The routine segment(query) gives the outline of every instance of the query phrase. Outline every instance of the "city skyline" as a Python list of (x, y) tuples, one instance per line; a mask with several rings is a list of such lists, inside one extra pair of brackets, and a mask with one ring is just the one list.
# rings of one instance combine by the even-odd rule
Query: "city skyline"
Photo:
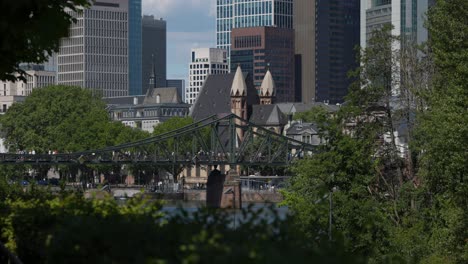
[[(149, 15), (168, 24), (167, 29), (167, 52), (165, 52), (167, 59), (167, 69), (162, 74), (168, 79), (184, 79), (188, 87), (190, 76), (186, 73), (189, 71), (187, 62), (190, 62), (190, 50), (197, 48), (212, 48), (220, 45), (216, 41), (216, 37), (219, 37), (219, 20), (220, 6), (216, 15), (217, 4), (231, 4), (235, 3), (240, 5), (249, 0), (239, 0), (235, 2), (230, 2), (233, 0), (174, 0), (170, 1), (166, 0), (130, 0), (142, 4), (141, 13), (144, 17)], [(254, 16), (259, 12), (267, 11), (273, 8), (273, 6), (268, 7), (266, 0), (252, 2), (253, 4), (247, 5), (245, 11), (241, 5), (229, 13), (234, 17), (232, 23), (237, 24), (238, 21), (242, 27), (243, 20), (239, 18), (244, 15), (248, 16), (245, 22), (254, 21), (250, 16)], [(285, 3), (284, 8), (278, 8), (284, 11), (291, 11), (287, 4), (293, 0), (276, 0), (278, 4)], [(328, 101), (329, 99), (316, 93), (316, 100), (321, 101)], [(415, 4), (404, 6), (406, 11), (414, 9)], [(326, 47), (328, 42), (320, 40), (319, 43)], [(139, 85), (132, 85), (128, 84), (132, 87), (141, 87), (143, 83)], [(137, 93), (130, 91), (130, 94), (144, 94), (144, 92)], [(297, 100), (303, 97), (299, 94), (296, 99)], [(328, 32), (328, 28), (325, 26), (323, 30)], [(187, 23), (190, 21), (196, 21), (196, 23)], [(275, 18), (278, 22), (283, 20)], [(316, 87), (316, 92), (321, 90)], [(142, 68), (150, 68), (147, 65)], [(407, 12), (407, 16), (412, 12)], [(319, 64), (324, 65), (323, 61)], [(417, 6), (419, 12), (419, 3)], [(245, 26), (251, 26), (249, 23)], [(260, 20), (264, 18), (260, 16)], [(322, 46), (321, 50), (325, 50)], [(148, 57), (144, 53), (143, 56)], [(299, 87), (295, 87), (297, 91)], [(406, 0), (410, 2), (413, 0)], [(327, 67), (320, 67), (324, 69)]]

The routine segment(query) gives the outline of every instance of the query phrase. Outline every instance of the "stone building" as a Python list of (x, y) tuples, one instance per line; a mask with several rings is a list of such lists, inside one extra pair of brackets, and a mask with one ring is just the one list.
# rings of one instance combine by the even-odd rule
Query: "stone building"
[(113, 121), (119, 121), (128, 126), (141, 129), (148, 132), (152, 133), (155, 126), (173, 117), (186, 117), (189, 113), (189, 105), (183, 102), (175, 86), (170, 88), (154, 88), (149, 90), (145, 96), (134, 96), (107, 98), (103, 99), (107, 103), (110, 116)]
[(33, 68), (25, 69), (26, 73), (26, 82), (19, 80), (15, 82), (7, 81), (0, 81), (0, 114), (5, 113), (12, 104), (16, 102), (23, 102), (27, 96), (29, 96), (33, 90), (33, 89), (45, 87), (50, 85), (54, 85), (56, 81), (56, 73), (52, 71), (45, 71), (43, 65), (38, 65)]

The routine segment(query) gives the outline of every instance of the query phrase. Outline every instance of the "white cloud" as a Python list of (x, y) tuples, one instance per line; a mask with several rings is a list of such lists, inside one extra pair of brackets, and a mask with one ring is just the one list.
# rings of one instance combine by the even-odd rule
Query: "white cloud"
[(205, 47), (211, 47), (215, 46), (214, 35), (212, 32), (167, 32), (168, 42), (172, 46), (168, 48), (168, 64), (174, 63), (175, 64), (182, 64), (187, 65), (190, 61), (190, 53), (192, 48)]
[(143, 0), (142, 7), (144, 15), (145, 14), (150, 14), (146, 12), (148, 11), (153, 12), (157, 15), (167, 15), (174, 7), (178, 1), (170, 0)]
[(151, 14), (159, 16), (167, 16), (169, 13), (176, 12), (179, 8), (184, 8), (207, 9), (207, 15), (211, 16), (215, 16), (216, 4), (216, 0), (143, 0), (142, 6), (144, 14)]

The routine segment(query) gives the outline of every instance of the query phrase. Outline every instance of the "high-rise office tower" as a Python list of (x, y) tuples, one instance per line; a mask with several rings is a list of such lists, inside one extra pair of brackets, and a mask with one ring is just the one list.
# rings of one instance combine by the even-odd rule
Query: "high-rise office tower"
[(182, 101), (185, 102), (185, 88), (186, 90), (185, 84), (185, 80), (183, 79), (168, 79), (166, 82), (166, 86), (169, 87), (173, 87), (177, 88), (177, 90), (180, 96)]
[(148, 16), (144, 15), (142, 21), (142, 75), (143, 89), (142, 94), (145, 94), (150, 86), (149, 82), (153, 64), (154, 66), (156, 84), (150, 88), (157, 87), (166, 87), (166, 48), (166, 42), (167, 38), (166, 33), (166, 21), (160, 19), (156, 19), (152, 16)]
[(282, 102), (295, 102), (294, 79), (294, 56), (295, 52), (294, 45), (294, 32), (292, 29), (272, 27), (250, 27), (248, 28), (236, 28), (232, 30), (231, 61), (231, 69), (237, 68), (237, 65), (241, 65), (242, 71), (250, 73), (254, 80), (254, 84), (258, 92), (265, 75), (269, 68), (276, 85), (276, 93), (277, 101)]
[(342, 103), (348, 92), (348, 89), (353, 80), (348, 77), (348, 72), (355, 69), (358, 65), (356, 62), (356, 48), (359, 44), (359, 25), (360, 5), (359, 0), (341, 0), (337, 1), (321, 1), (316, 7), (316, 70), (315, 96), (317, 102)]
[(305, 103), (315, 101), (315, 70), (316, 66), (315, 55), (315, 20), (316, 8), (315, 1), (305, 0), (297, 0), (294, 4), (294, 17), (295, 43), (296, 56), (295, 59), (295, 83), (296, 99)]
[(264, 26), (275, 26), (281, 28), (293, 28), (293, 0), (217, 0), (217, 31), (217, 47), (228, 51), (228, 57), (230, 56), (231, 40), (231, 30), (234, 28), (253, 27)]
[(197, 48), (191, 50), (191, 62), (189, 68), (189, 86), (186, 91), (185, 96), (185, 102), (191, 104), (195, 103), (197, 97), (208, 75), (213, 74), (225, 74), (229, 72), (229, 67), (227, 61), (227, 51), (222, 49), (212, 48)]
[(294, 5), (294, 21), (296, 57), (296, 98), (306, 103), (317, 101), (324, 101), (332, 103), (341, 103), (347, 93), (350, 81), (347, 76), (348, 71), (356, 67), (355, 58), (355, 48), (359, 43), (359, 26), (360, 4), (359, 0), (316, 1), (306, 0), (295, 0)]
[(401, 37), (403, 41), (412, 41), (418, 43), (422, 43), (428, 39), (428, 35), (427, 31), (424, 27), (424, 16), (428, 9), (436, 1), (432, 0), (361, 0), (360, 41), (361, 47), (366, 47), (368, 41), (372, 33), (372, 31), (381, 27), (385, 24), (391, 24), (393, 27), (392, 34)]
[(142, 71), (142, 0), (129, 0), (128, 23), (128, 29), (129, 27), (128, 36), (129, 40), (128, 44), (129, 76), (128, 78), (129, 82), (129, 95), (139, 95), (143, 94)]
[[(100, 0), (93, 3), (92, 7), (79, 13), (71, 13), (78, 21), (70, 27), (70, 37), (62, 39), (60, 50), (57, 57), (57, 63), (58, 67), (57, 80), (59, 84), (75, 85), (91, 89), (98, 94), (106, 97), (125, 96), (129, 94), (129, 73), (138, 72), (130, 68), (129, 62), (138, 64), (138, 56), (134, 57), (129, 53), (138, 54), (138, 44), (130, 43), (129, 38), (138, 39), (138, 32), (130, 34), (129, 31), (134, 31), (138, 24), (134, 16), (139, 13), (135, 5), (141, 4), (141, 0)], [(135, 19), (132, 23), (131, 19)]]

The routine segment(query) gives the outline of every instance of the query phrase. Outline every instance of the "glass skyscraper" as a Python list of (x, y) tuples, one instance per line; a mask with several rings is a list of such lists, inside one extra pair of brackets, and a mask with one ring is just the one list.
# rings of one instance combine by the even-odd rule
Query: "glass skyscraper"
[(239, 28), (265, 26), (275, 26), (281, 28), (293, 28), (293, 0), (217, 0), (217, 47), (228, 51), (228, 56), (230, 56), (231, 44), (231, 30), (234, 28)]
[(128, 42), (129, 54), (128, 62), (129, 64), (129, 95), (143, 95), (142, 72), (142, 4), (141, 0), (129, 0), (129, 17), (128, 24), (129, 44)]

